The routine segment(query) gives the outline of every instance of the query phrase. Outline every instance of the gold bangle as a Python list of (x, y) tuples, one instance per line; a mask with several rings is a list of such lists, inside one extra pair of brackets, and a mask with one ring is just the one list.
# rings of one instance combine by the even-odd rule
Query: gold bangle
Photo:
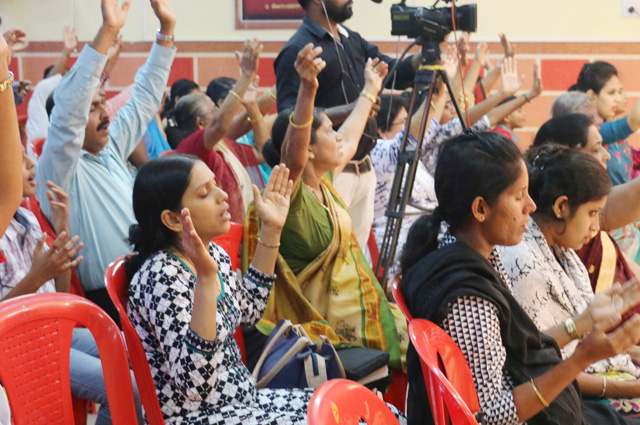
[(530, 380), (530, 385), (542, 404), (543, 404), (545, 408), (550, 406), (549, 405), (549, 404), (544, 398), (538, 390), (535, 384), (533, 379)]
[(270, 89), (267, 90), (267, 91), (270, 96), (271, 96), (273, 100), (277, 100), (277, 97), (275, 93)]
[(275, 249), (279, 248), (281, 244), (279, 242), (276, 244), (271, 244), (265, 243), (258, 235), (258, 243), (259, 243), (268, 248), (272, 248)]
[(236, 98), (241, 102), (242, 102), (242, 98), (238, 93), (233, 90), (230, 90), (229, 93), (230, 94), (234, 96)]
[(565, 327), (568, 333), (572, 339), (579, 339), (579, 335), (577, 329), (577, 327), (574, 321), (571, 317), (570, 317), (565, 320)]
[(603, 387), (602, 392), (600, 396), (600, 398), (604, 398), (605, 397), (606, 389), (606, 383), (607, 381), (605, 377), (601, 377), (603, 378)]
[(305, 129), (311, 127), (314, 119), (312, 116), (311, 120), (306, 123), (302, 124), (297, 124), (293, 122), (294, 111), (289, 116), (289, 122), (291, 126), (295, 129)]
[(363, 96), (370, 100), (373, 104), (376, 104), (377, 102), (377, 98), (364, 90), (360, 93), (360, 96)]
[(13, 72), (9, 71), (8, 74), (7, 78), (1, 83), (0, 84), (0, 92), (2, 92), (4, 91), (13, 84), (14, 80), (14, 76)]

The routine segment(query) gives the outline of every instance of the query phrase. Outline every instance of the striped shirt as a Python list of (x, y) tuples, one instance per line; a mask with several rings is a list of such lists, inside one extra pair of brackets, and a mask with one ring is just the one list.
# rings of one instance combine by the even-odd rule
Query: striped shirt
[[(8, 228), (0, 240), (0, 250), (6, 261), (0, 264), (0, 299), (5, 298), (11, 291), (25, 276), (30, 271), (32, 264), (34, 251), (38, 241), (43, 235), (39, 224), (36, 218), (31, 211), (21, 207), (17, 211)], [(49, 280), (38, 289), (36, 293), (43, 293), (56, 292), (56, 289), (54, 280)], [(48, 251), (46, 243), (43, 248)]]

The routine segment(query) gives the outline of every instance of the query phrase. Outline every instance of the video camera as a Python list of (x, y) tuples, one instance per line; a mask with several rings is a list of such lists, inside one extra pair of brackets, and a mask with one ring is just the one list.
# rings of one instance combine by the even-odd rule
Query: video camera
[[(442, 42), (447, 34), (453, 31), (453, 22), (451, 8), (447, 7), (414, 7), (406, 6), (403, 0), (400, 4), (392, 5), (391, 10), (391, 17), (392, 27), (391, 34), (400, 36), (404, 35), (413, 38), (421, 38), (425, 41), (433, 41)], [(477, 11), (476, 4), (459, 6), (455, 8), (455, 21), (456, 29), (460, 31), (471, 32), (475, 32), (477, 28)]]

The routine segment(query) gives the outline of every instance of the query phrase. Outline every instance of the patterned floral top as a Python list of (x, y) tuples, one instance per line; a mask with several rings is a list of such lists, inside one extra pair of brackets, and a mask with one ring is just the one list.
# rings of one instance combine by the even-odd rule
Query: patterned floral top
[[(515, 246), (498, 248), (506, 270), (511, 279), (514, 296), (542, 333), (552, 327), (563, 323), (566, 318), (582, 312), (586, 309), (594, 296), (587, 271), (574, 250), (556, 246), (550, 247), (537, 224), (532, 218), (527, 225), (528, 231), (524, 234), (522, 242)], [(626, 354), (599, 361), (588, 368), (586, 372), (603, 372), (620, 371), (638, 375), (630, 357)], [(575, 340), (560, 349), (565, 359), (573, 353), (580, 340)]]
[(289, 405), (290, 396), (296, 393), (290, 390), (266, 390), (273, 392), (259, 400), (264, 390), (257, 391), (249, 371), (242, 362), (240, 351), (232, 335), (241, 323), (251, 325), (259, 320), (265, 308), (275, 276), (268, 276), (251, 266), (241, 284), (232, 270), (229, 256), (217, 245), (210, 243), (208, 252), (217, 262), (222, 283), (222, 293), (217, 302), (216, 326), (218, 335), (214, 341), (204, 339), (191, 330), (190, 325), (196, 279), (195, 275), (180, 259), (165, 251), (159, 251), (147, 259), (131, 280), (128, 313), (140, 337), (148, 359), (160, 405), (167, 424), (196, 423), (237, 424), (247, 421), (251, 423), (304, 423), (306, 419), (305, 411), (309, 396), (301, 390), (295, 407)]
[(634, 168), (634, 164), (632, 159), (633, 149), (626, 140), (622, 140), (616, 143), (611, 143), (606, 145), (607, 150), (611, 156), (611, 158), (607, 163), (607, 170), (613, 185), (617, 185), (625, 183), (638, 176), (638, 171)]

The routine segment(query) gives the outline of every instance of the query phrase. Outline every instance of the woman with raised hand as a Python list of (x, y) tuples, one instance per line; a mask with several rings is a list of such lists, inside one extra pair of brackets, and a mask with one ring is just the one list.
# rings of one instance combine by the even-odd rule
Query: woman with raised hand
[(289, 178), (289, 171), (284, 165), (275, 168), (263, 194), (254, 186), (255, 205), (263, 225), (253, 261), (242, 281), (238, 280), (226, 252), (210, 240), (229, 231), (230, 223), (226, 193), (218, 187), (213, 173), (206, 164), (194, 157), (185, 155), (173, 155), (152, 160), (140, 170), (134, 185), (133, 208), (138, 223), (131, 227), (130, 239), (138, 253), (126, 262), (127, 273), (132, 277), (128, 313), (140, 337), (148, 359), (161, 408), (167, 424), (233, 424), (244, 423), (267, 424), (306, 424), (306, 407), (313, 390), (297, 389), (257, 390), (250, 374), (241, 359), (241, 353), (232, 335), (240, 324), (255, 324), (262, 315), (275, 278), (273, 274), (281, 232), (287, 216), (293, 183)]
[[(274, 124), (272, 134), (272, 157), (265, 155), (271, 162), (281, 160), (290, 170), (294, 187), (289, 214), (283, 230), (276, 284), (265, 313), (257, 329), (267, 334), (279, 319), (284, 318), (302, 324), (312, 339), (316, 340), (322, 334), (328, 336), (334, 344), (344, 343), (389, 351), (391, 367), (401, 368), (401, 343), (407, 344), (406, 321), (397, 308), (389, 304), (384, 293), (360, 249), (352, 225), (352, 216), (331, 183), (353, 156), (382, 82), (388, 71), (386, 63), (368, 60), (365, 69), (365, 85), (353, 111), (337, 131), (333, 129), (331, 120), (313, 105), (318, 85), (317, 77), (326, 64), (319, 56), (321, 48), (308, 44), (299, 52), (295, 65), (301, 82), (295, 109), (281, 112)], [(247, 214), (248, 250), (249, 258), (254, 246), (259, 225), (255, 215)]]
[[(638, 423), (638, 419), (625, 418), (598, 402), (582, 400), (575, 379), (587, 366), (600, 359), (621, 353), (640, 339), (640, 317), (634, 316), (617, 329), (610, 331), (621, 320), (615, 304), (621, 300), (619, 287), (605, 297), (593, 314), (598, 320), (571, 356), (563, 360), (558, 349), (571, 340), (568, 335), (557, 338), (541, 333), (513, 296), (496, 245), (512, 246), (520, 243), (530, 218), (536, 207), (528, 192), (528, 172), (522, 156), (513, 142), (495, 132), (459, 135), (444, 144), (435, 173), (435, 186), (439, 205), (432, 215), (421, 218), (412, 227), (402, 258), (403, 278), (401, 288), (413, 317), (427, 319), (441, 326), (459, 346), (470, 367), (484, 418), (488, 424), (570, 425)], [(428, 400), (418, 355), (411, 346), (407, 358), (409, 381), (408, 424), (429, 424)], [(443, 223), (448, 229), (442, 234)]]

